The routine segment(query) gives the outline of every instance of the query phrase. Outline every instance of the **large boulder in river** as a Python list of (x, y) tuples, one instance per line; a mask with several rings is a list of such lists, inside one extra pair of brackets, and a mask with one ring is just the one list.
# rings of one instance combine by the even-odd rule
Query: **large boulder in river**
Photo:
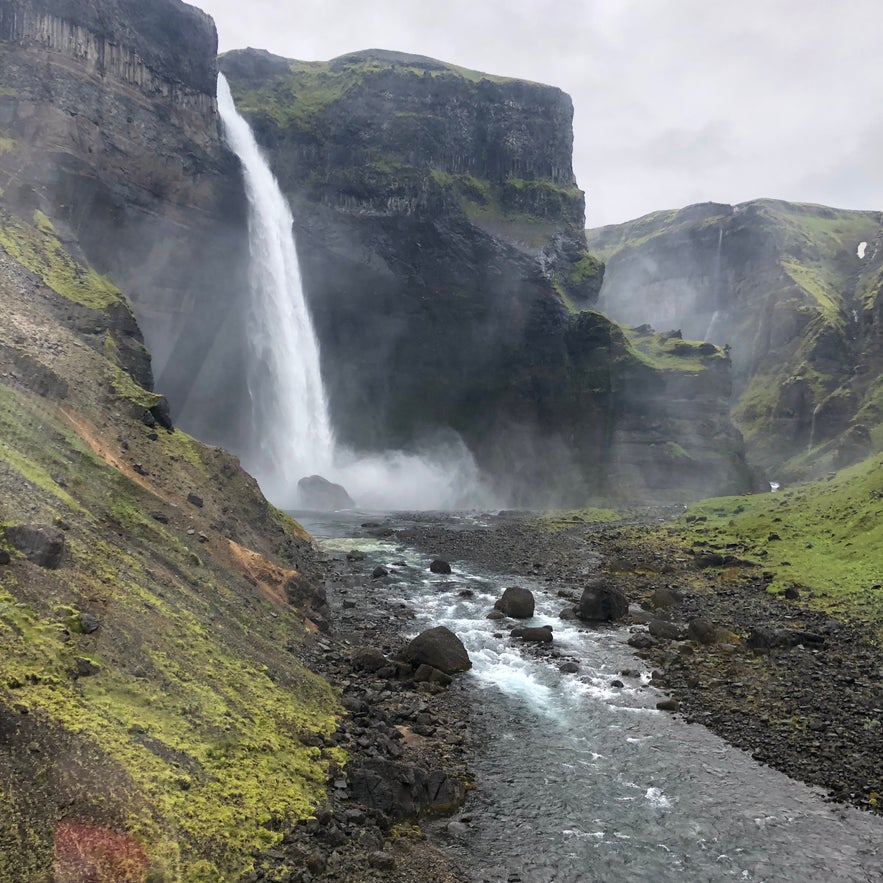
[(619, 620), (626, 616), (629, 608), (628, 601), (622, 592), (602, 579), (595, 579), (587, 585), (579, 602), (576, 607), (576, 613), (578, 618), (584, 621), (595, 622), (606, 622)]
[(438, 626), (421, 633), (408, 644), (402, 652), (403, 659), (415, 666), (425, 664), (448, 674), (452, 674), (470, 669), (472, 665), (465, 647), (458, 637), (446, 627)]
[(332, 511), (342, 509), (350, 509), (355, 507), (355, 503), (345, 489), (341, 485), (333, 483), (318, 475), (301, 478), (298, 484), (298, 500), (301, 507), (306, 509), (320, 511)]
[(8, 543), (20, 552), (30, 561), (44, 568), (55, 569), (59, 566), (65, 545), (65, 535), (61, 530), (53, 526), (36, 524), (37, 525), (18, 525), (6, 527), (5, 533)]
[(534, 616), (535, 602), (532, 593), (527, 589), (519, 587), (507, 587), (501, 598), (496, 601), (494, 607), (507, 616), (519, 619), (526, 619)]

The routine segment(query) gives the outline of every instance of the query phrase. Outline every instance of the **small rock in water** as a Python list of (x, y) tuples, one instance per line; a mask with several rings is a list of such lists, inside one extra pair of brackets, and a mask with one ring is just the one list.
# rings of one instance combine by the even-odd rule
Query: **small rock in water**
[(510, 636), (514, 638), (519, 638), (524, 641), (528, 642), (543, 643), (551, 643), (553, 640), (553, 631), (552, 626), (548, 625), (539, 628), (521, 627), (510, 630)]
[(433, 573), (446, 575), (452, 573), (451, 565), (446, 561), (442, 559), (436, 559), (431, 562), (429, 569)]
[(571, 674), (579, 672), (580, 668), (579, 664), (572, 661), (563, 663), (559, 668), (560, 673), (567, 673)]
[(669, 699), (662, 700), (656, 703), (656, 709), (662, 711), (677, 712), (680, 706), (678, 701), (674, 699), (668, 698)]
[(372, 579), (378, 579), (389, 575), (389, 571), (381, 565), (376, 566), (372, 573)]
[(361, 561), (365, 560), (366, 554), (360, 550), (354, 549), (346, 554), (347, 560), (352, 561)]

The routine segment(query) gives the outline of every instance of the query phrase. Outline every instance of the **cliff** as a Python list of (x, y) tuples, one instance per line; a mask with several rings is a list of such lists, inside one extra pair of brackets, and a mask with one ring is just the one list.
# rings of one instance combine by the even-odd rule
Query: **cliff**
[[(236, 162), (221, 143), (216, 106), (217, 36), (210, 17), (178, 0), (97, 0), (0, 0), (0, 198), (7, 209), (27, 220), (38, 209), (51, 220), (64, 243), (127, 293), (152, 352), (154, 371), (160, 386), (175, 389), (172, 406), (176, 416), (186, 411), (206, 437), (237, 438), (237, 420), (247, 424), (248, 415), (231, 412), (219, 418), (213, 403), (228, 392), (241, 400), (234, 369), (229, 376), (220, 367), (237, 362), (237, 313), (217, 314), (216, 304), (234, 305), (245, 284), (244, 196), (236, 176)], [(182, 374), (170, 354), (182, 345), (199, 347), (205, 363)]]
[[(670, 380), (635, 358), (621, 333), (589, 308), (596, 300), (604, 269), (585, 247), (583, 198), (572, 173), (572, 105), (567, 95), (551, 87), (477, 73), (418, 56), (369, 49), (320, 64), (292, 61), (254, 50), (228, 53), (220, 61), (241, 112), (249, 119), (293, 208), (304, 283), (322, 349), (323, 370), (338, 437), (358, 449), (407, 448), (452, 428), (462, 436), (499, 489), (515, 501), (543, 504), (584, 502), (587, 494), (641, 493), (650, 488), (689, 495), (710, 487), (735, 490), (745, 486), (738, 436), (730, 432), (710, 474), (658, 469), (653, 457), (667, 444), (697, 451), (698, 437), (688, 444), (672, 428), (680, 420), (661, 393), (648, 411), (647, 388), (662, 390)], [(713, 422), (726, 421), (726, 401), (706, 404)], [(683, 367), (699, 387), (706, 375), (698, 362)], [(716, 378), (705, 389), (719, 389)], [(640, 426), (654, 428), (640, 437)]]
[(851, 463), (883, 447), (883, 415), (880, 386), (880, 258), (881, 214), (763, 200), (736, 206), (705, 204), (671, 212), (659, 212), (626, 224), (587, 231), (589, 244), (607, 263), (600, 308), (613, 319), (632, 324), (647, 322), (659, 328), (679, 328), (688, 336), (730, 346), (734, 369), (734, 420), (746, 438), (749, 454), (773, 479), (816, 474)]

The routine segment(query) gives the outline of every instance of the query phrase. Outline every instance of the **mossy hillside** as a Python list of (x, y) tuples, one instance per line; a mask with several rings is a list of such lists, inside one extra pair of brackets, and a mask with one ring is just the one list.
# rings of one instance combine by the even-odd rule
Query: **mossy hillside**
[[(13, 494), (8, 515), (35, 521), (68, 523), (69, 563), (56, 573), (46, 573), (23, 561), (4, 569), (0, 607), (0, 701), (6, 707), (25, 707), (46, 732), (74, 733), (92, 746), (98, 764), (108, 764), (131, 780), (131, 794), (106, 796), (106, 820), (122, 826), (147, 847), (160, 879), (230, 879), (250, 868), (251, 851), (273, 844), (286, 823), (309, 814), (321, 795), (328, 762), (344, 759), (302, 744), (301, 736), (327, 733), (334, 725), (336, 704), (327, 687), (279, 649), (305, 632), (300, 616), (286, 607), (269, 607), (238, 574), (220, 564), (216, 554), (148, 514), (159, 501), (94, 455), (66, 425), (29, 396), (0, 389), (0, 419), (6, 444), (0, 466), (4, 487), (23, 487), (25, 494)], [(103, 623), (96, 635), (71, 634), (70, 621), (79, 609), (97, 612)], [(89, 659), (99, 670), (92, 677), (73, 679), (77, 659)], [(50, 474), (62, 478), (69, 492), (59, 491)], [(31, 502), (16, 512), (18, 500)]]
[(632, 328), (624, 327), (623, 332), (625, 342), (631, 354), (645, 365), (661, 372), (675, 372), (698, 373), (706, 369), (709, 364), (726, 361), (726, 355), (722, 349), (711, 344), (699, 341), (688, 341), (680, 338)]
[(705, 500), (691, 507), (680, 520), (683, 539), (698, 549), (725, 549), (757, 564), (772, 575), (768, 591), (778, 594), (793, 585), (799, 588), (802, 603), (837, 616), (872, 624), (883, 638), (883, 457), (876, 455), (827, 479), (794, 486), (775, 493)]
[[(10, 742), (0, 757), (0, 800), (11, 812), (0, 815), (0, 878), (14, 882), (48, 878), (63, 832), (55, 824), (60, 816), (98, 832), (98, 838), (126, 837), (133, 855), (146, 855), (148, 880), (234, 880), (249, 872), (259, 851), (278, 840), (288, 825), (310, 813), (321, 798), (328, 767), (346, 760), (337, 750), (313, 748), (335, 725), (338, 704), (326, 684), (299, 665), (295, 654), (306, 631), (303, 613), (282, 602), (285, 592), (267, 591), (232, 552), (231, 536), (278, 573), (310, 581), (310, 547), (300, 527), (271, 508), (228, 453), (200, 445), (179, 431), (153, 431), (139, 419), (157, 398), (124, 372), (113, 332), (96, 342), (64, 323), (56, 295), (4, 256), (0, 320), (6, 347), (20, 362), (67, 381), (62, 391), (40, 387), (20, 368), (0, 374), (0, 486), (3, 502), (2, 523), (58, 524), (65, 528), (66, 551), (58, 571), (34, 566), (1, 540), (14, 561), (0, 570), (0, 715)], [(78, 617), (81, 612), (98, 616), (99, 629), (87, 635)], [(117, 866), (107, 879), (131, 879)], [(204, 499), (203, 507), (188, 502), (189, 491)]]
[(41, 212), (35, 210), (31, 224), (0, 210), (0, 244), (9, 255), (30, 271), (40, 276), (46, 285), (64, 298), (91, 309), (100, 310), (124, 302), (122, 295), (114, 285), (90, 268), (74, 260), (62, 245), (50, 220)]
[(342, 56), (329, 62), (287, 61), (286, 70), (277, 69), (275, 76), (246, 83), (236, 80), (230, 83), (240, 112), (271, 117), (281, 129), (293, 124), (304, 127), (311, 126), (315, 117), (323, 110), (351, 90), (378, 75), (385, 75), (391, 70), (402, 76), (441, 78), (452, 78), (474, 84), (484, 81), (495, 83), (513, 82), (508, 78), (496, 76), (417, 56), (402, 56), (400, 61), (389, 61), (385, 58), (358, 53), (350, 56)]

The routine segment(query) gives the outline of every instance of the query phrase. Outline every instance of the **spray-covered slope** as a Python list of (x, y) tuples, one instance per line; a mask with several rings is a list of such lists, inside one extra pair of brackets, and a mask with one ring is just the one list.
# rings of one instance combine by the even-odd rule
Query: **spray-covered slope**
[[(740, 442), (726, 418), (726, 367), (690, 346), (669, 352), (665, 366), (636, 353), (616, 327), (592, 311), (602, 268), (584, 247), (584, 202), (571, 171), (572, 109), (569, 98), (555, 88), (480, 74), (421, 57), (370, 49), (324, 63), (300, 63), (249, 50), (227, 54), (221, 61), (240, 111), (248, 118), (292, 204), (305, 287), (322, 348), (322, 365), (336, 431), (344, 442), (363, 451), (417, 445), (455, 430), (507, 498), (531, 503), (584, 502), (588, 494), (701, 493), (715, 486), (735, 490), (747, 486)], [(678, 407), (688, 386), (701, 406), (701, 418)]]
[(883, 416), (878, 379), (882, 368), (880, 343), (880, 247), (881, 214), (763, 200), (738, 206), (703, 204), (677, 211), (656, 213), (629, 223), (588, 231), (588, 242), (607, 262), (601, 305), (605, 313), (622, 322), (682, 329), (685, 335), (732, 347), (735, 392), (734, 419), (746, 437), (750, 456), (776, 476), (837, 468), (882, 447)]
[(298, 645), (324, 608), (313, 547), (298, 526), (270, 506), (231, 456), (169, 427), (163, 400), (138, 382), (147, 358), (123, 294), (67, 252), (46, 216), (16, 217), (0, 210), (0, 808), (0, 880), (16, 883), (44, 880), (231, 880), (251, 871), (256, 855), (279, 839), (283, 825), (310, 814), (321, 797), (332, 752), (316, 747), (336, 725), (337, 703), (329, 687), (297, 662)]

